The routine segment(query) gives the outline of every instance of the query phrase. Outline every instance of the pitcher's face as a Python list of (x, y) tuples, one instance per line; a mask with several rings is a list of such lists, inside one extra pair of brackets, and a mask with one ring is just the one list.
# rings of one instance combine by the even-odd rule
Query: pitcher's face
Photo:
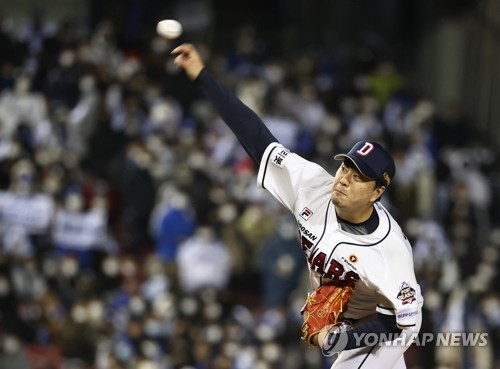
[(385, 186), (378, 186), (375, 180), (365, 177), (352, 163), (350, 159), (346, 159), (337, 170), (332, 190), (331, 198), (334, 205), (339, 209), (343, 209), (349, 211), (355, 211), (372, 205), (375, 200), (382, 195), (385, 190)]

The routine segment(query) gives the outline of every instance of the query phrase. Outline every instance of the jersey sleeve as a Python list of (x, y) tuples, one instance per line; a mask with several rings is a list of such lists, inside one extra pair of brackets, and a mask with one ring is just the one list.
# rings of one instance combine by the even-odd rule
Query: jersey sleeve
[(241, 144), (244, 149), (255, 164), (259, 165), (264, 151), (269, 144), (277, 141), (259, 116), (234, 95), (229, 89), (214, 79), (206, 69), (204, 68), (196, 80), (197, 84), (216, 109), (223, 120), (233, 132)]
[(333, 177), (325, 170), (320, 166), (303, 158), (277, 143), (272, 143), (266, 148), (260, 164), (257, 180), (259, 186), (267, 190), (283, 205), (292, 212), (294, 212), (294, 204), (301, 190), (305, 188), (317, 188), (323, 191), (330, 190), (331, 186), (327, 185), (333, 181)]
[(388, 247), (393, 249), (386, 254), (385, 266), (387, 266), (385, 276), (376, 282), (376, 286), (380, 297), (377, 302), (377, 312), (387, 315), (395, 315), (397, 326), (402, 329), (410, 329), (416, 326), (419, 314), (421, 314), (421, 307), (423, 300), (421, 294), (420, 288), (416, 280), (411, 252), (403, 243), (395, 241), (396, 245), (402, 246), (399, 250), (395, 250), (395, 244)]

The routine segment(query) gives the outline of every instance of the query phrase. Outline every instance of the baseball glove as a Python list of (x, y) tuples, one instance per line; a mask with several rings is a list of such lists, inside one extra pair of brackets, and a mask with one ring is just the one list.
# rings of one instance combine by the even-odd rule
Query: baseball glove
[(314, 345), (312, 338), (317, 334), (326, 326), (335, 324), (343, 320), (343, 313), (347, 308), (348, 301), (354, 290), (352, 286), (323, 285), (308, 295), (306, 303), (302, 311), (304, 319), (301, 329), (302, 335), (302, 339), (306, 341), (309, 345)]

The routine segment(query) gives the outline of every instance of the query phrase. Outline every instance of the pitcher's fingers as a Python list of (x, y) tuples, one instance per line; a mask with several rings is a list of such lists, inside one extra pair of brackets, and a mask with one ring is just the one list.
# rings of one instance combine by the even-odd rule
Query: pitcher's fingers
[(190, 44), (181, 44), (171, 51), (171, 53), (172, 55), (185, 54), (190, 52), (193, 48), (194, 47)]
[(176, 56), (174, 60), (175, 61), (173, 61), (176, 66), (180, 66), (180, 65), (182, 62), (182, 55), (180, 54)]

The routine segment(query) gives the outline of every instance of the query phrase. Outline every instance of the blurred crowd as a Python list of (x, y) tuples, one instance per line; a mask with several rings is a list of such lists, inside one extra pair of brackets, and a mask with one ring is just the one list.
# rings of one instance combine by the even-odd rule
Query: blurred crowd
[[(297, 239), (296, 224), (274, 199), (256, 186), (256, 168), (205, 98), (174, 66), (168, 54), (174, 43), (153, 35), (141, 47), (127, 48), (121, 44), (112, 21), (103, 20), (90, 29), (72, 19), (55, 24), (36, 12), (18, 30), (11, 27), (8, 18), (0, 21), (0, 57), (0, 369), (88, 369), (276, 369), (328, 368), (331, 362), (300, 341), (300, 310), (308, 289), (305, 263)], [(357, 140), (374, 138), (392, 150), (398, 167), (393, 186), (383, 200), (398, 220), (413, 243), (416, 268), (425, 299), (424, 332), (488, 332), (487, 347), (412, 347), (407, 353), (408, 368), (500, 368), (500, 286), (499, 265), (500, 232), (498, 154), (466, 118), (456, 103), (438, 111), (432, 100), (415, 92), (395, 64), (373, 50), (341, 48), (337, 50), (291, 50), (287, 56), (266, 55), (265, 41), (258, 39), (252, 29), (244, 27), (235, 34), (234, 48), (221, 50), (210, 44), (199, 45), (211, 72), (260, 115), (276, 137), (287, 147), (335, 172), (333, 154), (348, 149)]]

